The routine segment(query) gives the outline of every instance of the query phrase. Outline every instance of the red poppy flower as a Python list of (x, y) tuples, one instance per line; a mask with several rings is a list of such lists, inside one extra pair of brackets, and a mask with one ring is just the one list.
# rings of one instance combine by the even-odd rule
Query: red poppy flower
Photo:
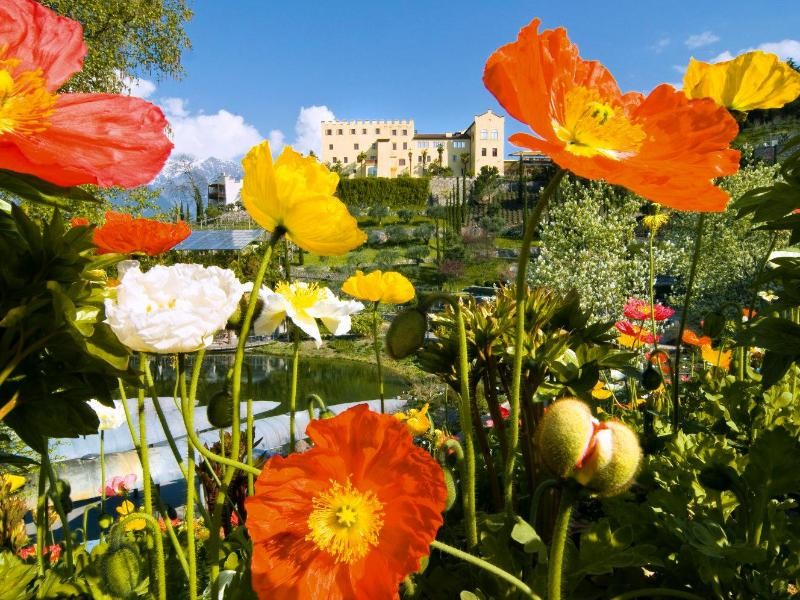
[(56, 90), (80, 69), (87, 50), (83, 40), (81, 25), (75, 21), (62, 17), (32, 0), (4, 0), (0, 5), (0, 96), (4, 99), (0, 106), (0, 168), (33, 175), (62, 186), (85, 184), (131, 187), (148, 183), (160, 171), (173, 146), (165, 135), (166, 119), (158, 107), (139, 98), (108, 94), (58, 94)]
[(644, 344), (651, 344), (660, 339), (660, 336), (656, 336), (647, 329), (630, 323), (626, 321), (615, 322), (615, 326), (621, 334), (616, 340), (622, 346), (634, 349)]
[(334, 600), (399, 598), (398, 587), (404, 577), (419, 568), (420, 559), (429, 554), (429, 547), (443, 521), (446, 491), (441, 468), (428, 453), (414, 445), (405, 425), (391, 416), (374, 413), (365, 405), (358, 405), (331, 419), (312, 421), (306, 431), (316, 446), (304, 453), (272, 457), (257, 480), (255, 494), (246, 500), (247, 520), (246, 525), (253, 542), (252, 583), (259, 598), (274, 600)]
[(89, 221), (87, 218), (81, 217), (73, 217), (70, 221), (71, 228), (72, 227), (87, 226), (89, 225)]
[(93, 242), (100, 254), (111, 253), (121, 253), (126, 254), (143, 253), (153, 257), (169, 250), (192, 234), (189, 226), (183, 221), (172, 224), (149, 219), (135, 218), (127, 214), (111, 212), (106, 212), (106, 223), (94, 230)]
[(728, 194), (712, 184), (713, 178), (736, 173), (740, 153), (727, 147), (738, 132), (738, 126), (726, 110), (708, 99), (688, 100), (684, 93), (666, 84), (658, 86), (647, 97), (637, 92), (621, 93), (612, 75), (599, 62), (582, 60), (563, 28), (538, 33), (539, 19), (521, 30), (517, 40), (495, 51), (486, 62), (484, 84), (511, 116), (529, 125), (539, 138), (522, 132), (511, 136), (511, 143), (545, 153), (560, 166), (582, 177), (603, 180), (623, 186), (652, 201), (681, 210), (722, 211), (729, 200)]
[(708, 336), (699, 336), (693, 331), (689, 329), (684, 329), (682, 336), (682, 342), (688, 345), (696, 346), (700, 347), (701, 346), (709, 345), (712, 343), (712, 339)]
[[(641, 321), (647, 320), (651, 320), (651, 311), (649, 302), (635, 298), (629, 298), (624, 307), (624, 316), (629, 319)], [(663, 321), (671, 317), (676, 312), (672, 308), (656, 303), (653, 307), (652, 315), (656, 321)]]

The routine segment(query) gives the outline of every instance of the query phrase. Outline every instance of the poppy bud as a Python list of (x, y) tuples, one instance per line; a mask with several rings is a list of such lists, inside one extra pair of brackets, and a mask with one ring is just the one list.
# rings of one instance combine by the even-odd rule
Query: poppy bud
[(207, 417), (212, 426), (218, 428), (222, 428), (231, 426), (233, 418), (232, 396), (227, 388), (214, 394), (209, 400), (207, 407)]
[[(232, 315), (228, 319), (226, 329), (234, 331), (238, 334), (240, 333), (244, 318), (251, 296), (251, 292), (244, 292), (240, 299), (236, 309)], [(257, 319), (263, 308), (263, 301), (260, 296), (257, 300), (253, 316), (253, 320)]]
[(550, 405), (546, 410), (536, 432), (536, 440), (540, 454), (548, 468), (560, 477), (570, 477), (587, 451), (597, 422), (592, 416), (591, 409), (584, 403), (576, 399), (561, 399)]
[(720, 337), (724, 330), (726, 321), (723, 315), (717, 312), (711, 312), (705, 316), (702, 325), (703, 334), (712, 338), (716, 338)]
[(641, 384), (644, 389), (648, 391), (653, 391), (659, 388), (662, 384), (663, 380), (661, 374), (655, 369), (651, 363), (650, 363), (643, 372), (641, 378)]
[(320, 410), (318, 419), (328, 419), (333, 418), (337, 415), (329, 409), (325, 408), (327, 409), (321, 410)]
[(457, 490), (454, 477), (452, 471), (448, 468), (443, 468), (444, 478), (447, 494), (445, 508), (445, 512), (449, 511), (454, 506), (457, 496)]
[(603, 496), (613, 496), (625, 491), (633, 482), (638, 471), (642, 456), (642, 452), (637, 434), (623, 423), (616, 421), (608, 421), (601, 424), (600, 428), (595, 435), (594, 446), (575, 479)]
[(426, 315), (415, 308), (408, 308), (398, 312), (390, 325), (386, 335), (386, 346), (388, 354), (395, 359), (401, 359), (409, 356), (423, 345), (427, 326)]
[(114, 518), (110, 515), (106, 513), (101, 513), (98, 518), (98, 524), (101, 529), (106, 530), (112, 526), (114, 522)]
[(51, 497), (56, 498), (60, 501), (61, 507), (65, 513), (69, 513), (72, 509), (73, 506), (71, 498), (71, 487), (69, 483), (63, 479), (59, 479), (51, 489), (50, 492)]
[(139, 583), (140, 573), (139, 557), (130, 545), (124, 545), (114, 549), (111, 549), (102, 557), (100, 570), (103, 582), (106, 588), (112, 597), (124, 599), (134, 597)]

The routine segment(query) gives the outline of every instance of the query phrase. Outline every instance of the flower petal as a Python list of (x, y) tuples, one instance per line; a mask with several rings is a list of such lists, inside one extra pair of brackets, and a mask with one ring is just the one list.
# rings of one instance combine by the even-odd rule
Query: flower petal
[(343, 254), (363, 244), (366, 240), (366, 234), (358, 228), (358, 223), (349, 213), (346, 206), (338, 199), (332, 196), (315, 196), (295, 203), (286, 214), (284, 223), (291, 241), (307, 251), (326, 256)]
[(0, 144), (0, 164), (6, 169), (31, 174), (63, 186), (94, 184), (102, 186), (120, 186), (128, 188), (149, 183), (161, 169), (173, 146), (165, 135), (166, 119), (158, 107), (139, 98), (102, 94), (66, 94), (59, 96), (49, 129), (35, 135), (14, 138), (16, 148), (9, 143)]
[(18, 59), (22, 70), (32, 71), (41, 70), (47, 83), (48, 91), (55, 92), (73, 74), (81, 69), (87, 49), (83, 39), (83, 32), (81, 24), (74, 20), (62, 16), (32, 0), (4, 0), (0, 5), (0, 58)]

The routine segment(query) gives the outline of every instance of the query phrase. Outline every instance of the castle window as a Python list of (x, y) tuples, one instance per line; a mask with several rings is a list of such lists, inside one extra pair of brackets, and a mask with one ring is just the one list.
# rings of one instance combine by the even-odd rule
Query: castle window
[(327, 129), (326, 131), (326, 135), (332, 135), (332, 131), (331, 129)]
[(417, 146), (419, 148), (427, 148), (429, 144), (428, 143), (427, 141), (418, 141)]
[(354, 145), (354, 150), (359, 150), (359, 145), (360, 144), (356, 143)]
[(482, 148), (481, 151), (481, 155), (485, 157), (486, 155), (487, 157), (487, 150), (486, 148)]
[(488, 139), (488, 130), (484, 129), (480, 130), (480, 139), (484, 140), (487, 139)]
[(498, 139), (498, 131), (496, 130), (492, 130), (491, 133), (491, 139), (496, 140)]
[(492, 155), (493, 157), (497, 157), (498, 155), (498, 150), (497, 148), (493, 148), (492, 151)]
[(329, 150), (333, 150), (333, 144), (329, 144)]
[(375, 133), (379, 135), (381, 132), (380, 128), (376, 128), (375, 131)]
[(341, 135), (343, 134), (343, 130), (342, 129), (338, 129), (337, 131), (337, 135)]
[(343, 162), (343, 163), (347, 164), (345, 163), (348, 163), (348, 157), (344, 157)]
[(402, 131), (402, 135), (405, 136), (407, 135), (407, 129), (403, 129)]
[(362, 135), (366, 135), (367, 134), (367, 130), (368, 129), (364, 128), (362, 130)]
[(404, 159), (399, 159), (399, 161), (398, 161), (400, 166), (405, 166), (406, 164), (406, 160)]
[(397, 135), (397, 131), (398, 130), (394, 129), (392, 131), (392, 136), (396, 136)]
[(393, 143), (392, 146), (392, 148), (393, 150), (397, 150), (397, 143)]

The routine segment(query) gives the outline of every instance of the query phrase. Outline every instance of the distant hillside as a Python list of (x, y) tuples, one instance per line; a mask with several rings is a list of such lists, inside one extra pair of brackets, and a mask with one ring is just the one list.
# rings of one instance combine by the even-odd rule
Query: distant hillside
[(193, 212), (194, 206), (193, 183), (201, 191), (204, 205), (207, 201), (207, 189), (209, 182), (223, 174), (239, 179), (244, 175), (240, 161), (227, 161), (212, 157), (200, 160), (187, 155), (178, 155), (168, 160), (163, 170), (149, 186), (152, 189), (160, 191), (159, 205), (166, 211), (182, 203), (187, 204)]

